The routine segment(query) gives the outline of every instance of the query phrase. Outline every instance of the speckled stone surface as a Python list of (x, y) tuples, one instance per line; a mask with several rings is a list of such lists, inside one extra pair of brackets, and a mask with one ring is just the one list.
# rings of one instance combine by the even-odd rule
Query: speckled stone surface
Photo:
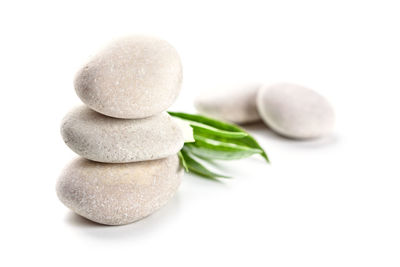
[(112, 225), (119, 225), (131, 223), (147, 216), (154, 212), (163, 206), (173, 197), (179, 186), (183, 172), (180, 166), (177, 154), (163, 159), (142, 162), (121, 164), (113, 164), (99, 163), (80, 158), (73, 160), (63, 171), (57, 183), (56, 188), (57, 194), (62, 203), (78, 214), (88, 219), (101, 224)]
[(257, 104), (258, 110), (263, 120), (271, 129), (284, 136), (297, 139), (308, 139), (321, 137), (328, 134), (333, 130), (335, 118), (334, 111), (329, 102), (323, 97), (314, 91), (294, 84), (277, 84), (269, 86), (264, 86), (259, 90), (257, 98)]
[(183, 147), (184, 141), (183, 133), (178, 125), (168, 113), (164, 112), (148, 118), (134, 120), (130, 119), (120, 119), (108, 117), (94, 111), (84, 106), (81, 106), (74, 109), (64, 117), (61, 126), (61, 134), (65, 143), (76, 153), (81, 156), (88, 159), (100, 162), (113, 163), (122, 163), (158, 159), (175, 154)]
[(215, 88), (204, 92), (195, 99), (195, 106), (198, 112), (204, 115), (239, 124), (244, 124), (254, 122), (260, 120), (256, 105), (256, 98), (258, 90), (261, 86), (260, 84), (238, 84), (236, 85), (229, 85)]
[(130, 36), (116, 40), (97, 54), (86, 64), (80, 69), (76, 75), (74, 83), (76, 92), (83, 102), (91, 108), (96, 111), (109, 116), (119, 118), (128, 118), (132, 119), (148, 117), (166, 110), (175, 100), (181, 88), (182, 76), (182, 65), (177, 51), (166, 41), (152, 37), (144, 36)]

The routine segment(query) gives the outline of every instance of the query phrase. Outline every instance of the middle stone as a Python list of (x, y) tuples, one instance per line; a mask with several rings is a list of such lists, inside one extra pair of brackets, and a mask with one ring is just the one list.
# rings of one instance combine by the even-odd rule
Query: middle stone
[(184, 144), (184, 139), (182, 131), (169, 115), (165, 112), (147, 118), (134, 120), (130, 119), (120, 119), (108, 117), (98, 113), (84, 106), (82, 106), (73, 110), (64, 117), (61, 127), (61, 134), (65, 142), (74, 152), (83, 157), (90, 160), (107, 163), (122, 163), (151, 160), (163, 158), (175, 154), (180, 151)]

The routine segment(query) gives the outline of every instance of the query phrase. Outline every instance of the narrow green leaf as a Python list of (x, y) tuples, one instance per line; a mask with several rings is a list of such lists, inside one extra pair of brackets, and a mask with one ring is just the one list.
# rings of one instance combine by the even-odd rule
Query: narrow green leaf
[[(228, 131), (236, 133), (240, 132), (248, 135), (241, 138), (228, 138), (227, 136), (217, 135), (213, 135), (212, 139), (227, 143), (231, 143), (256, 149), (260, 150), (259, 154), (269, 163), (269, 159), (265, 151), (253, 137), (244, 130), (237, 126), (229, 123), (220, 121), (200, 115), (183, 113), (181, 112), (169, 112), (170, 115), (176, 117), (192, 122), (204, 124), (224, 131)], [(199, 133), (198, 135), (205, 135), (203, 131), (203, 134)], [(249, 156), (255, 153), (253, 153), (248, 155)], [(210, 135), (208, 137), (212, 138)]]
[(182, 151), (179, 151), (178, 154), (179, 160), (180, 158), (180, 162), (187, 173), (188, 171), (189, 173), (189, 169), (184, 157), (182, 154)]
[(257, 140), (250, 135), (240, 140), (242, 141), (249, 146), (253, 147), (254, 148), (260, 149), (262, 152), (260, 154), (269, 164), (270, 162), (270, 161), (266, 153), (262, 147), (259, 145), (260, 144), (256, 141)]
[(194, 137), (196, 141), (195, 143), (185, 144), (185, 147), (192, 153), (199, 157), (211, 160), (213, 159), (226, 160), (231, 160), (244, 158), (252, 155), (261, 153), (261, 150), (235, 144), (223, 142), (205, 138), (204, 137), (195, 135)]
[(242, 129), (235, 125), (217, 120), (207, 117), (201, 115), (184, 113), (180, 112), (169, 112), (171, 111), (167, 112), (172, 116), (181, 118), (187, 120), (200, 123), (211, 126), (218, 129), (227, 131), (236, 132), (246, 132), (242, 130)]
[(244, 146), (259, 150), (258, 154), (259, 154), (269, 163), (270, 163), (269, 159), (265, 151), (251, 135), (246, 136), (246, 137), (238, 139), (231, 139), (219, 136), (215, 136), (214, 139), (219, 141), (224, 142), (230, 143), (242, 146)]
[(248, 136), (248, 134), (244, 132), (233, 132), (222, 130), (216, 128), (204, 126), (200, 124), (190, 124), (194, 131), (194, 134), (206, 136), (204, 137), (216, 137), (235, 138), (242, 138)]
[(213, 179), (218, 178), (231, 178), (228, 176), (222, 175), (211, 171), (209, 170), (196, 160), (192, 157), (186, 149), (186, 147), (184, 147), (181, 151), (184, 159), (190, 171), (196, 174), (204, 177)]
[(269, 163), (268, 156), (256, 140), (247, 132), (236, 125), (220, 121), (200, 115), (191, 114), (176, 112), (169, 112), (170, 115), (185, 121), (190, 124), (193, 131), (194, 143), (186, 143), (182, 149), (178, 154), (183, 168), (188, 172), (194, 173), (200, 176), (213, 179), (220, 178), (228, 178), (228, 177), (211, 171), (198, 161), (197, 157), (207, 161), (218, 160), (231, 160), (245, 158), (255, 154), (260, 154)]

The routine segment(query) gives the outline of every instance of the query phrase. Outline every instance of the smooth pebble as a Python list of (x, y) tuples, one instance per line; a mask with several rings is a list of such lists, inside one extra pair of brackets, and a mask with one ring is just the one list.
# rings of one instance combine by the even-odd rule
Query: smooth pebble
[(195, 99), (195, 106), (197, 111), (201, 114), (223, 120), (239, 124), (245, 124), (261, 120), (256, 107), (256, 98), (258, 90), (261, 86), (260, 84), (238, 84), (236, 85), (225, 86), (209, 91), (205, 91)]
[(271, 129), (284, 136), (296, 139), (305, 139), (321, 137), (328, 134), (333, 130), (335, 117), (333, 109), (329, 102), (323, 97), (314, 91), (294, 84), (275, 84), (277, 85), (265, 86), (259, 90), (257, 98), (257, 107), (262, 119)]
[(179, 160), (177, 154), (169, 157), (157, 160), (133, 163), (119, 164), (108, 164), (95, 162), (80, 158), (73, 160), (64, 170), (59, 178), (56, 187), (57, 194), (61, 202), (76, 213), (88, 219), (101, 224), (110, 225), (119, 225), (131, 223), (147, 216), (154, 212), (163, 206), (173, 197), (179, 186), (183, 172), (180, 166)]
[(111, 117), (133, 119), (144, 118), (165, 111), (174, 102), (181, 88), (182, 76), (182, 67), (180, 58), (176, 50), (166, 41), (152, 37), (144, 36), (129, 36), (115, 41), (101, 51), (79, 70), (74, 81), (75, 89), (78, 95), (84, 103), (94, 110)]
[(148, 118), (134, 120), (130, 119), (120, 119), (108, 117), (98, 113), (84, 106), (81, 106), (74, 109), (64, 117), (61, 127), (61, 134), (65, 142), (74, 152), (83, 157), (95, 161), (109, 163), (122, 163), (158, 159), (175, 154), (183, 147), (184, 141), (183, 133), (178, 124), (174, 121), (170, 115), (165, 112), (158, 114)]

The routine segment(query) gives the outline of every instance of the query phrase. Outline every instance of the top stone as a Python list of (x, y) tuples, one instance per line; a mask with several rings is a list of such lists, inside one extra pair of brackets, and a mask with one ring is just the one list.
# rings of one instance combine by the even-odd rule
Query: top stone
[(96, 55), (78, 71), (74, 82), (75, 90), (83, 102), (92, 109), (105, 115), (118, 118), (135, 119), (148, 117), (166, 110), (175, 100), (180, 90), (182, 79), (182, 65), (177, 51), (168, 42), (153, 37), (143, 36), (131, 36), (116, 40)]

